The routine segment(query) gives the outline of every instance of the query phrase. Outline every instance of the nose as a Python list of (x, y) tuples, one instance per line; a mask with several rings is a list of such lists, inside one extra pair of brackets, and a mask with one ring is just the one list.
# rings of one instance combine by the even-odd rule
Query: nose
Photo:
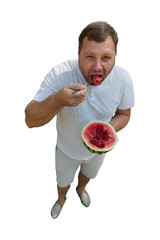
[(95, 59), (93, 69), (94, 67), (94, 71), (98, 72), (102, 70), (103, 69), (101, 61), (101, 59)]

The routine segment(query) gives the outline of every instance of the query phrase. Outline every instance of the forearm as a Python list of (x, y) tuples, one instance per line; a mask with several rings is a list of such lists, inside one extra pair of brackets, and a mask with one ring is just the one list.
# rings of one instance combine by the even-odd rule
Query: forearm
[[(25, 120), (27, 125), (29, 128), (42, 126), (43, 125), (47, 123), (65, 106), (69, 106), (74, 107), (78, 105), (83, 101), (85, 100), (85, 97), (87, 89), (86, 85), (76, 84), (68, 84), (57, 92), (53, 94), (48, 98), (42, 102), (39, 102), (33, 101), (29, 104), (28, 105), (25, 110), (26, 118)], [(77, 90), (78, 89), (77, 93), (73, 95), (73, 90)]]
[(25, 121), (28, 127), (30, 128), (34, 127), (38, 127), (44, 125), (50, 121), (62, 108), (62, 106), (57, 103), (56, 98), (56, 93), (55, 93), (42, 102), (39, 102), (33, 101), (29, 104), (28, 105), (25, 110), (26, 117)]
[(118, 113), (116, 114), (115, 115), (109, 123), (113, 126), (116, 132), (120, 131), (122, 129), (128, 124), (130, 117), (130, 116)]

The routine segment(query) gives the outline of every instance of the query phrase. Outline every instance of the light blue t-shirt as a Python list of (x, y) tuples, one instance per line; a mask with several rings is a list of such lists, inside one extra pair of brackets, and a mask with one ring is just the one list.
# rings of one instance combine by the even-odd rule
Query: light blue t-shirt
[[(57, 146), (66, 154), (72, 158), (76, 160), (87, 160), (93, 156), (89, 151), (83, 144), (81, 137), (81, 131), (85, 124), (86, 124), (90, 121), (96, 120), (100, 120), (108, 122), (111, 120), (117, 109), (128, 109), (134, 107), (134, 94), (132, 81), (129, 73), (125, 70), (115, 65), (110, 73), (100, 85), (96, 86), (91, 85), (87, 87), (86, 99), (76, 107), (64, 107), (57, 115)], [(81, 74), (78, 64), (78, 60), (74, 59), (62, 63), (56, 66), (47, 74), (42, 83), (39, 90), (33, 100), (40, 102), (46, 99), (52, 94), (56, 92), (68, 84), (72, 83), (75, 84), (88, 84)]]

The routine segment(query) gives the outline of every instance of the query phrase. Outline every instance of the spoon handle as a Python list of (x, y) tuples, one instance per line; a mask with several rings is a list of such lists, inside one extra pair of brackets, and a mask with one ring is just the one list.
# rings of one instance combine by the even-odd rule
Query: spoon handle
[(80, 91), (80, 89), (75, 89), (77, 90), (73, 90), (72, 93), (73, 94), (78, 93), (76, 92)]
[[(83, 89), (76, 89), (72, 91), (72, 94), (74, 94)], [(90, 86), (88, 85), (90, 84), (86, 85), (86, 86)]]

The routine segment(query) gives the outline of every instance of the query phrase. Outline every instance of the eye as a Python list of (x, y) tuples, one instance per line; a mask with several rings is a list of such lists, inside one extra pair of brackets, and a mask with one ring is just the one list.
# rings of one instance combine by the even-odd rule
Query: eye
[(107, 55), (102, 58), (105, 60), (110, 60), (111, 58)]
[(93, 59), (93, 56), (92, 55), (88, 55), (87, 58), (89, 59)]

